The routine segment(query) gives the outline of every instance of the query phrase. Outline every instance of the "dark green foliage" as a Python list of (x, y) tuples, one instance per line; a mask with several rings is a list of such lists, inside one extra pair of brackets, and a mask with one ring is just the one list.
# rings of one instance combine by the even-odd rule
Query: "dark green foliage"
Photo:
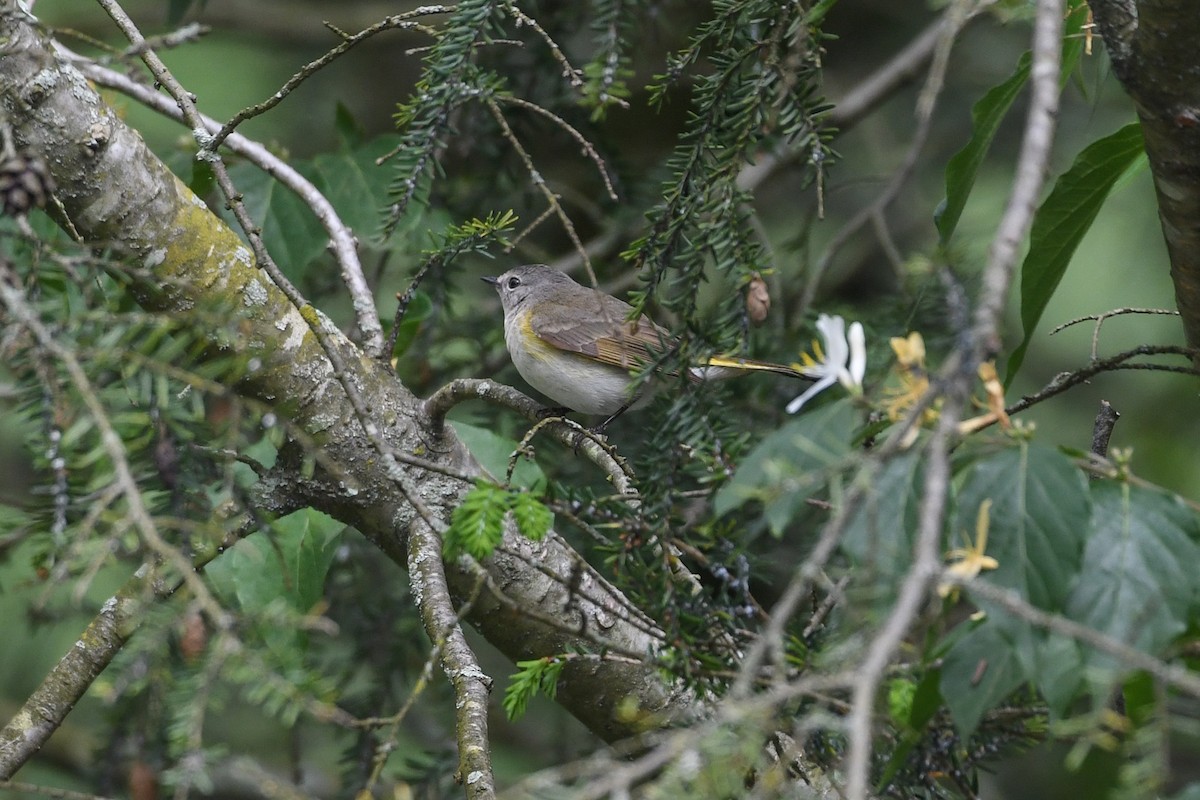
[(427, 200), (437, 163), (437, 153), (443, 146), (452, 113), (465, 102), (498, 90), (501, 85), (497, 76), (481, 71), (474, 63), (474, 49), (477, 43), (485, 42), (494, 31), (502, 4), (491, 0), (468, 0), (458, 4), (426, 57), (424, 74), (410, 100), (399, 105), (395, 117), (403, 136), (394, 161), (395, 177), (392, 184), (393, 206), (386, 229), (389, 233), (398, 223), (412, 203), (423, 205)]
[[(819, 35), (812, 26), (815, 22), (799, 3), (784, 4), (763, 0), (759, 2), (716, 2), (713, 20), (703, 23), (687, 48), (672, 57), (652, 89), (651, 102), (663, 103), (667, 88), (704, 58), (712, 71), (696, 77), (688, 125), (667, 165), (671, 176), (662, 188), (662, 200), (648, 215), (649, 231), (624, 254), (641, 273), (648, 286), (633, 301), (638, 309), (655, 296), (692, 326), (696, 318), (696, 287), (711, 265), (724, 280), (738, 284), (741, 278), (768, 266), (760, 244), (751, 236), (746, 217), (747, 195), (736, 187), (737, 173), (758, 152), (782, 140), (801, 152), (811, 152), (813, 164), (821, 165), (830, 156), (818, 122), (823, 107), (814, 92)], [(669, 288), (660, 295), (657, 288), (665, 282)]]
[(583, 67), (585, 81), (582, 89), (584, 105), (592, 108), (592, 121), (602, 120), (610, 107), (619, 105), (632, 95), (626, 82), (634, 75), (630, 67), (629, 49), (636, 43), (638, 33), (635, 23), (638, 13), (646, 5), (643, 0), (593, 0), (591, 27), (595, 34), (595, 49), (591, 58)]

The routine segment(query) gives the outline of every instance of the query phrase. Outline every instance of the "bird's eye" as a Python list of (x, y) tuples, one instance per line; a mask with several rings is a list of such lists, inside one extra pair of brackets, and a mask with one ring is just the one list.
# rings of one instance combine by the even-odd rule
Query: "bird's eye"
[(520, 278), (514, 276), (509, 278), (507, 282), (507, 287), (510, 291), (516, 288), (521, 284)]

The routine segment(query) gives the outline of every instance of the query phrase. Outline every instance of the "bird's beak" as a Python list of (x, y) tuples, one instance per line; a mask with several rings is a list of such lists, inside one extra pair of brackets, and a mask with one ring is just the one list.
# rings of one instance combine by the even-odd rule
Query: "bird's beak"
[(481, 280), (494, 286), (497, 286), (499, 283), (499, 278), (492, 276), (482, 276)]

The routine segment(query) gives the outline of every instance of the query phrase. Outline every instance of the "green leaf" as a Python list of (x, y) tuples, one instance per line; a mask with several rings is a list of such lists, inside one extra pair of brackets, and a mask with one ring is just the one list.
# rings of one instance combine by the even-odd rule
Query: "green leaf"
[[(1195, 514), (1176, 495), (1122, 482), (1093, 482), (1092, 487), (1092, 510), (1080, 578), (1067, 603), (1067, 614), (1075, 620), (1146, 653), (1157, 655), (1185, 630), (1196, 603), (1195, 565), (1200, 563), (1200, 525)], [(1110, 656), (1091, 650), (1084, 650), (1090, 676), (1095, 675), (1098, 690), (1104, 691), (1111, 683), (1111, 676), (1105, 674), (1119, 666)]]
[[(989, 90), (972, 108), (972, 137), (964, 147), (949, 160), (945, 173), (946, 197), (935, 212), (935, 222), (942, 244), (948, 242), (960, 219), (982, 163), (1001, 124), (1030, 76), (1031, 56), (1027, 50), (1020, 58), (1012, 75), (1000, 84)], [(1083, 49), (1083, 37), (1078, 35), (1087, 19), (1086, 9), (1079, 7), (1069, 12), (1064, 29), (1060, 75), (1060, 84), (1064, 84), (1076, 65)]]
[(1094, 221), (1114, 185), (1122, 178), (1145, 163), (1142, 134), (1138, 123), (1132, 123), (1083, 149), (1069, 169), (1057, 181), (1050, 194), (1035, 214), (1031, 231), (1030, 248), (1022, 265), (1021, 292), (1021, 311), (1023, 338), (1008, 360), (1006, 382), (1011, 381), (1021, 363), (1037, 324), (1066, 271), (1075, 250)]
[[(456, 421), (450, 421), (450, 425), (487, 472), (499, 480), (507, 473), (509, 457), (517, 448), (518, 442), (498, 435), (487, 429)], [(536, 492), (543, 490), (547, 482), (545, 475), (537, 464), (522, 457), (517, 463), (512, 476), (512, 485)]]
[(324, 252), (329, 239), (328, 235), (307, 206), (292, 192), (270, 176), (250, 164), (237, 164), (230, 168), (231, 177), (242, 193), (244, 206), (251, 218), (261, 222), (263, 243), (269, 253), (290, 280), (299, 281), (305, 273), (305, 268)]
[(730, 481), (720, 488), (714, 500), (714, 510), (717, 515), (725, 514), (754, 499), (763, 503), (765, 517), (773, 534), (779, 536), (812, 495), (827, 485), (832, 474), (845, 463), (858, 414), (850, 400), (841, 400), (808, 412), (769, 435), (751, 451)]
[(309, 612), (324, 595), (324, 582), (338, 545), (338, 537), (345, 527), (342, 523), (311, 509), (303, 509), (273, 522), (273, 537), (255, 535), (240, 542), (206, 568), (206, 573), (219, 593), (236, 598), (240, 607), (247, 611), (261, 611), (280, 598), (285, 599), (290, 607), (301, 613)]
[(357, 148), (362, 144), (365, 138), (365, 129), (354, 116), (350, 108), (339, 100), (336, 104), (335, 111), (334, 129), (342, 145), (349, 149)]
[(889, 600), (895, 597), (892, 591), (907, 571), (912, 561), (922, 478), (919, 453), (910, 452), (890, 460), (873, 479), (864, 496), (850, 517), (841, 541), (842, 550), (848, 555), (853, 565), (871, 576), (872, 585), (877, 587), (879, 596)]
[(518, 528), (525, 537), (535, 541), (540, 541), (549, 532), (554, 520), (554, 514), (538, 498), (526, 492), (517, 492), (512, 496), (511, 509)]
[(959, 638), (947, 653), (942, 663), (939, 688), (957, 728), (965, 739), (972, 734), (985, 714), (1014, 692), (1025, 680), (1025, 674), (1018, 660), (1014, 644), (1001, 627), (988, 621)]
[(1030, 73), (1031, 57), (1027, 51), (1021, 57), (1013, 74), (1003, 82), (989, 90), (973, 107), (971, 112), (973, 131), (972, 136), (965, 147), (953, 156), (947, 164), (945, 173), (946, 197), (935, 212), (935, 223), (942, 242), (948, 242), (958, 223), (974, 184), (978, 171), (1005, 116), (1027, 81)]
[(1017, 650), (1019, 659), (1028, 652), (1032, 653), (1031, 663), (1026, 668), (1026, 674), (1035, 684), (1047, 704), (1052, 718), (1061, 719), (1069, 712), (1072, 702), (1077, 698), (1083, 679), (1084, 660), (1080, 645), (1072, 638), (1049, 632), (1034, 629), (1023, 621), (1013, 620), (1013, 624), (1022, 626), (1029, 638), (1030, 647)]
[(1083, 549), (1083, 521), (1090, 517), (1089, 491), (1084, 476), (1067, 457), (1052, 449), (1023, 443), (972, 465), (965, 475), (952, 524), (950, 548), (966, 547), (966, 539), (975, 542), (978, 513), (984, 500), (991, 500), (986, 553), (999, 561), (999, 568), (984, 575), (990, 583), (1017, 590), (1022, 597), (1039, 608), (1052, 611), (1062, 610), (1071, 587), (1079, 573)]
[(433, 309), (433, 302), (429, 295), (422, 291), (416, 291), (405, 311), (392, 353), (393, 358), (397, 358), (403, 355), (414, 341), (423, 321), (431, 316)]
[(451, 559), (465, 553), (477, 559), (483, 559), (490, 555), (503, 538), (505, 516), (510, 507), (512, 496), (506, 489), (481, 478), (452, 513), (450, 526), (444, 536), (443, 551), (446, 558)]
[(399, 140), (397, 135), (378, 136), (354, 149), (346, 148), (316, 157), (305, 173), (334, 206), (343, 222), (349, 226), (364, 240), (374, 239), (379, 231), (389, 196), (388, 190), (393, 176), (390, 169), (377, 165), (377, 159), (394, 149)]

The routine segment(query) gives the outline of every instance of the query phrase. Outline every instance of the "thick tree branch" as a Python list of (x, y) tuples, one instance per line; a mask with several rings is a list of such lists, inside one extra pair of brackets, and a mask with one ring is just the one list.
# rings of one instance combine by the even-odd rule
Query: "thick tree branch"
[[(76, 70), (57, 56), (31, 19), (10, 0), (0, 0), (0, 104), (18, 145), (48, 160), (65, 214), (87, 241), (104, 242), (153, 274), (153, 284), (137, 288), (138, 301), (151, 311), (182, 312), (200, 305), (237, 309), (238, 346), (255, 355), (258, 368), (238, 385), (238, 392), (271, 403), (287, 397), (286, 413), (346, 472), (342, 480), (302, 479), (300, 453), (286, 453), (264, 487), (279, 493), (282, 505), (298, 497), (356, 527), (399, 564), (407, 561), (405, 540), (417, 514), (385, 471), (341, 385), (344, 378), (368, 401), (376, 431), (399, 453), (420, 452), (467, 475), (480, 475), (480, 468), (450, 431), (434, 432), (421, 403), (382, 366), (365, 356), (309, 306), (296, 309), (258, 268), (244, 244), (147, 150), (139, 137), (122, 123)], [(469, 621), (510, 658), (524, 659), (607, 643), (615, 650), (653, 655), (656, 639), (632, 620), (628, 603), (594, 571), (580, 568), (581, 559), (556, 535), (536, 544), (510, 532), (500, 550), (485, 564), (491, 584), (506, 594), (503, 600), (487, 589), (470, 610)], [(688, 714), (691, 698), (665, 685), (651, 664), (580, 659), (565, 668), (556, 698), (597, 734), (612, 741), (631, 734), (649, 718), (669, 719)], [(421, 502), (444, 521), (470, 487), (469, 481), (398, 462)], [(447, 564), (447, 584), (457, 602), (470, 595), (477, 577), (465, 564)], [(347, 373), (338, 376), (311, 329), (324, 325)], [(553, 628), (511, 611), (512, 604), (540, 610), (568, 624)], [(639, 709), (637, 714), (617, 713), (618, 707)]]
[(1188, 345), (1200, 346), (1200, 82), (1196, 76), (1196, 44), (1200, 39), (1200, 16), (1192, 0), (1142, 0), (1089, 0), (1089, 4), (1113, 64), (1113, 70), (1135, 103), (1155, 184), (1161, 223), (1171, 263), (1171, 273)]

